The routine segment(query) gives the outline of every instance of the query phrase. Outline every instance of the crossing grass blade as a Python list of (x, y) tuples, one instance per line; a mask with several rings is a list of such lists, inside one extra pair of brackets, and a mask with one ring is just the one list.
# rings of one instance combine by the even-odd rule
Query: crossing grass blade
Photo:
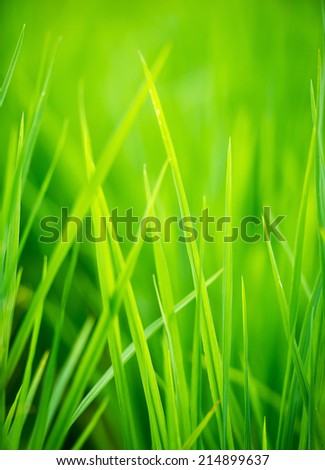
[(17, 409), (18, 403), (22, 388), (20, 387), (16, 395), (15, 399), (10, 408), (8, 413), (4, 424), (3, 429), (5, 435), (8, 435), (12, 422), (14, 416)]
[(197, 440), (204, 430), (213, 416), (215, 415), (215, 411), (216, 407), (218, 407), (220, 403), (220, 401), (215, 404), (203, 419), (194, 431), (189, 437), (183, 445), (181, 450), (186, 450), (190, 449)]
[(107, 407), (109, 400), (106, 396), (102, 401), (99, 407), (96, 411), (87, 425), (80, 435), (75, 443), (72, 447), (71, 450), (78, 450), (82, 449), (83, 446), (95, 428), (99, 420)]
[[(262, 381), (258, 380), (249, 370), (249, 380), (251, 400), (251, 405), (253, 409), (256, 405), (254, 402), (256, 395), (256, 400), (258, 397), (260, 402), (264, 402), (271, 406), (276, 412), (280, 409), (281, 399), (281, 395), (270, 387), (265, 385)], [(244, 388), (245, 380), (245, 375), (243, 370), (232, 367), (230, 371), (230, 380), (235, 384), (237, 384)], [(262, 425), (263, 423), (263, 417), (260, 412), (262, 408), (260, 407), (260, 403), (257, 403), (257, 409), (260, 411), (256, 413), (261, 420)]]
[[(69, 25), (55, 9), (51, 13), (54, 30), (73, 31), (78, 35), (67, 34), (60, 47), (49, 33), (45, 39), (38, 72), (30, 68), (38, 56), (39, 28), (28, 30), (28, 41), (23, 27), (13, 55), (0, 48), (4, 68), (0, 85), (0, 134), (3, 157), (0, 161), (0, 449), (126, 448), (179, 449), (325, 449), (324, 407), (325, 351), (325, 173), (324, 144), (325, 69), (324, 40), (318, 57), (317, 86), (310, 86), (312, 122), (308, 124), (308, 100), (295, 100), (306, 95), (309, 76), (313, 75), (313, 55), (302, 48), (296, 61), (294, 45), (304, 38), (315, 52), (325, 28), (325, 0), (323, 4), (323, 31), (319, 22), (319, 7), (308, 1), (290, 10), (290, 26), (282, 19), (285, 12), (266, 4), (254, 10), (239, 6), (234, 15), (227, 3), (215, 5), (211, 2), (186, 14), (186, 28), (174, 28), (165, 9), (159, 11), (178, 44), (168, 73), (164, 77), (167, 116), (155, 82), (171, 48), (164, 47), (151, 72), (140, 54), (145, 80), (122, 120), (117, 123), (119, 102), (127, 100), (132, 88), (133, 61), (130, 43), (140, 40), (150, 55), (156, 43), (164, 40), (155, 23), (156, 9), (124, 18), (117, 9), (99, 18), (97, 12), (80, 8)], [(205, 244), (203, 217), (192, 217), (200, 207), (201, 194), (207, 194), (212, 215), (245, 217), (257, 213), (264, 202), (287, 216), (280, 230), (286, 242), (270, 239), (264, 219), (265, 236), (255, 243), (222, 243), (222, 238), (232, 236), (233, 224), (225, 220), (213, 243)], [(147, 220), (139, 222), (138, 241), (117, 242), (113, 214), (131, 206), (146, 218), (158, 215), (160, 226), (172, 210), (175, 231), (195, 230), (201, 222), (201, 237), (184, 245), (175, 240), (146, 244)], [(37, 219), (42, 214), (58, 214), (63, 204), (81, 222), (55, 223), (60, 239), (55, 243), (44, 243), (46, 230), (41, 222), (42, 237), (38, 240)], [(11, 0), (5, 0), (0, 31), (16, 35)], [(140, 183), (143, 158), (158, 179), (152, 192), (146, 170), (144, 190)], [(229, 133), (241, 147), (232, 172), (231, 141), (225, 153), (223, 147)], [(78, 99), (74, 90), (81, 72), (87, 79), (87, 118), (82, 85)], [(220, 19), (230, 16), (237, 34), (232, 39), (227, 21), (221, 29), (214, 27), (215, 12)], [(276, 71), (278, 91), (275, 95), (272, 80), (261, 80), (261, 69)], [(271, 34), (267, 57), (262, 58), (257, 42)], [(188, 56), (189, 37), (195, 29), (195, 47)], [(92, 22), (97, 25), (90, 43), (87, 33)], [(223, 257), (222, 269), (206, 280), (206, 274), (215, 271)], [(36, 23), (32, 13), (24, 10), (27, 22)], [(105, 241), (95, 240), (103, 235), (103, 216), (105, 220)], [(283, 51), (275, 46), (286, 36)], [(214, 46), (226, 42), (227, 52)], [(71, 116), (70, 131), (63, 117)], [(45, 252), (48, 262), (40, 273)], [(276, 331), (282, 321), (284, 336)], [(222, 275), (222, 283), (209, 288)], [(75, 244), (82, 233), (83, 244)], [(120, 42), (115, 33), (128, 39)], [(183, 13), (176, 7), (175, 18)]]

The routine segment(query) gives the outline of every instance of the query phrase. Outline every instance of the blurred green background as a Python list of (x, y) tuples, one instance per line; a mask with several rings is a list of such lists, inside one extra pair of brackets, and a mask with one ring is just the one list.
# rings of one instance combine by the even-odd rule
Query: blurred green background
[[(68, 140), (23, 255), (23, 282), (21, 314), (40, 277), (43, 255), (51, 253), (52, 246), (41, 246), (37, 241), (40, 234), (39, 221), (43, 215), (59, 214), (61, 206), (71, 207), (85, 178), (78, 110), (78, 87), (81, 79), (85, 80), (85, 100), (95, 160), (99, 155), (123, 116), (144, 77), (138, 54), (139, 49), (151, 65), (164, 44), (172, 43), (171, 54), (157, 82), (174, 142), (193, 215), (199, 215), (204, 195), (212, 214), (224, 215), (225, 171), (228, 140), (231, 135), (233, 150), (233, 200), (235, 225), (246, 215), (260, 215), (265, 204), (271, 206), (274, 215), (287, 215), (280, 228), (288, 243), (273, 243), (285, 289), (289, 295), (292, 270), (288, 251), (293, 250), (298, 212), (312, 126), (310, 107), (310, 80), (316, 81), (318, 48), (322, 48), (321, 2), (316, 0), (172, 1), (153, 2), (145, 1), (29, 1), (0, 0), (0, 82), (4, 77), (22, 25), (26, 24), (25, 40), (4, 108), (0, 112), (0, 153), (5, 156), (11, 130), (19, 121), (23, 109), (29, 119), (44, 44), (48, 37), (52, 48), (59, 36), (63, 38), (55, 64), (48, 101), (32, 165), (22, 209), (22, 226), (31, 210), (38, 190), (53, 156), (64, 118), (70, 119)], [(287, 350), (266, 245), (262, 241), (251, 245), (238, 240), (234, 245), (234, 291), (232, 365), (241, 368), (242, 346), (240, 276), (245, 278), (247, 293), (251, 370), (253, 375), (277, 393), (281, 393)], [(139, 216), (145, 211), (143, 167), (146, 163), (152, 186), (165, 159), (165, 153), (151, 104), (148, 99), (105, 183), (105, 189), (111, 208), (118, 207), (121, 212), (132, 206)], [(94, 248), (86, 244), (81, 247), (81, 256), (69, 303), (69, 313), (61, 350), (62, 359), (66, 355), (72, 340), (87, 315), (97, 316), (100, 310)], [(160, 316), (152, 279), (155, 270), (152, 247), (146, 245), (132, 279), (144, 326)], [(181, 300), (193, 287), (185, 246), (170, 242), (165, 247), (176, 300)], [(314, 197), (310, 194), (303, 271), (310, 289), (314, 283), (319, 267)], [(97, 447), (122, 447), (118, 413), (113, 397), (103, 420), (87, 445)], [(179, 213), (171, 176), (168, 172), (157, 202), (157, 212), (162, 217)], [(61, 295), (62, 280), (57, 279), (50, 293), (40, 350), (46, 349), (55, 318), (55, 307)], [(134, 358), (126, 369), (132, 385), (132, 398), (137, 404), (138, 419), (146, 430), (145, 405)], [(205, 271), (207, 278), (222, 267), (223, 245), (221, 235), (215, 244), (205, 245)], [(190, 365), (194, 305), (179, 313), (185, 358)], [(219, 279), (209, 290), (218, 333), (221, 326), (221, 283)], [(261, 403), (270, 431), (270, 446), (274, 445), (278, 414), (272, 405)], [(158, 375), (160, 371), (161, 343), (152, 339), (150, 345)], [(131, 340), (125, 324), (123, 341), (126, 346)], [(140, 436), (144, 447), (149, 445), (145, 430)], [(122, 245), (123, 253), (128, 253), (130, 244)], [(301, 307), (304, 312), (306, 297), (302, 294)], [(98, 369), (105, 370), (107, 364), (104, 359)], [(5, 165), (2, 156), (0, 170)], [(121, 322), (126, 323), (122, 311)]]

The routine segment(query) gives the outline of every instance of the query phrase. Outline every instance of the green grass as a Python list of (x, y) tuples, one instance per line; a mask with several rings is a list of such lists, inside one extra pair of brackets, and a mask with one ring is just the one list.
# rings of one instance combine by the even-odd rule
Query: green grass
[[(325, 94), (324, 25), (321, 20), (322, 2), (206, 2), (199, 6), (191, 1), (185, 6), (174, 2), (152, 5), (142, 1), (123, 7), (98, 0), (93, 3), (68, 1), (60, 12), (56, 5), (40, 6), (33, 0), (33, 14), (24, 6), (5, 0), (0, 7), (0, 143), (2, 151), (0, 166), (0, 449), (325, 449), (324, 339), (325, 229), (324, 104)], [(93, 238), (101, 234), (100, 219), (118, 209), (120, 215), (131, 206), (140, 217), (185, 217), (188, 228), (194, 229), (193, 217), (208, 206), (211, 215), (231, 217), (213, 243), (205, 241), (202, 224), (195, 242), (178, 243), (179, 228), (172, 227), (170, 241), (144, 242), (142, 224), (134, 224), (138, 242), (116, 242), (116, 232), (125, 234), (120, 227), (107, 226), (106, 240), (100, 243), (78, 242), (77, 224), (70, 223), (64, 230), (68, 240), (45, 245), (39, 242), (41, 217), (60, 214), (61, 207), (83, 220), (90, 215)], [(264, 206), (270, 206), (272, 215), (287, 215), (280, 226), (285, 242), (269, 238), (267, 220), (256, 228), (262, 239), (254, 243), (224, 241), (245, 215), (261, 216)]]

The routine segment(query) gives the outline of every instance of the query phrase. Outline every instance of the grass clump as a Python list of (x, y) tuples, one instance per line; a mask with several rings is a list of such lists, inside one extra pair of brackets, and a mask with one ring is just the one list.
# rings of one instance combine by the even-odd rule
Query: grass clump
[[(300, 97), (306, 72), (297, 68), (297, 81), (286, 76), (291, 67), (297, 67), (294, 42), (299, 40), (297, 31), (280, 21), (289, 6), (260, 6), (251, 16), (243, 15), (247, 30), (231, 35), (232, 26), (226, 20), (229, 7), (207, 3), (198, 16), (174, 7), (184, 23), (172, 54), (168, 45), (162, 48), (151, 68), (143, 57), (123, 60), (123, 44), (119, 43), (118, 58), (109, 44), (109, 57), (125, 70), (132, 66), (135, 76), (129, 74), (108, 83), (91, 73), (104, 52), (85, 53), (84, 68), (78, 63), (78, 77), (69, 63), (73, 43), (67, 23), (56, 16), (55, 25), (67, 33), (67, 42), (46, 40), (34, 91), (31, 65), (24, 63), (36, 44), (37, 32), (23, 27), (0, 90), (2, 159), (0, 247), (0, 446), (4, 449), (124, 448), (129, 449), (323, 449), (325, 445), (325, 405), (324, 384), (325, 176), (323, 146), (323, 125), (325, 78), (323, 54), (319, 52), (317, 73), (292, 120), (289, 91)], [(193, 214), (207, 208), (230, 219), (213, 243), (207, 242), (203, 225), (196, 240), (178, 244), (171, 229), (171, 241), (144, 242), (142, 223), (137, 224), (137, 242), (116, 242), (118, 228), (109, 223), (105, 228), (105, 241), (79, 243), (78, 223), (69, 223), (63, 229), (66, 239), (50, 244), (39, 243), (41, 217), (60, 213), (60, 208), (69, 206), (71, 216), (83, 220), (91, 215), (92, 237), (101, 236), (101, 219), (132, 205), (143, 217), (162, 218), (173, 213), (185, 219), (190, 233), (195, 227)], [(287, 241), (281, 242), (269, 236), (269, 220), (259, 224), (260, 241), (248, 244), (243, 240), (229, 240), (245, 215), (259, 216), (266, 205), (287, 215), (282, 231)], [(292, 21), (299, 26), (299, 35), (309, 37), (309, 30), (299, 20), (306, 14), (315, 31), (310, 40), (315, 52), (323, 32), (314, 5), (299, 6)], [(97, 21), (103, 37), (94, 36), (101, 48), (107, 25), (111, 25), (111, 40), (120, 35), (106, 15), (100, 18), (85, 5), (78, 17), (82, 24), (86, 17)], [(275, 32), (274, 24), (288, 40), (289, 66), (275, 45), (281, 38), (280, 33), (269, 43), (258, 23)], [(194, 18), (207, 58), (193, 47), (193, 62), (186, 59), (185, 38), (190, 41)], [(156, 38), (150, 17), (133, 19), (148, 40)], [(275, 67), (280, 78), (267, 84), (259, 77), (265, 67)], [(218, 12), (226, 21), (217, 34), (210, 16)], [(228, 54), (214, 48), (220, 37), (228, 43)], [(111, 18), (124, 18), (123, 31), (130, 30), (128, 20), (116, 9)], [(310, 49), (302, 56), (311, 75), (316, 64), (308, 61)], [(270, 49), (267, 59), (257, 45), (259, 40)], [(244, 12), (241, 6), (232, 19), (238, 25)], [(206, 46), (205, 26), (215, 38)], [(121, 121), (122, 106), (117, 97), (129, 104)], [(142, 84), (135, 94), (133, 88), (142, 75)], [(104, 97), (100, 107), (93, 107), (99, 95)], [(137, 44), (147, 50), (138, 31)], [(167, 21), (171, 13), (160, 12)], [(240, 37), (243, 50), (237, 52)], [(227, 72), (237, 69), (237, 77)], [(244, 75), (248, 66), (252, 75)]]

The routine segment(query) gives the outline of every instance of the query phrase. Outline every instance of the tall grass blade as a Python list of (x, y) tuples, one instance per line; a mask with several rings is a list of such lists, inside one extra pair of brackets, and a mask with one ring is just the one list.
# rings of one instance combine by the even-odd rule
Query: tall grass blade
[[(232, 229), (230, 223), (226, 223), (224, 230), (224, 269), (223, 280), (222, 301), (223, 345), (223, 401), (222, 405), (223, 417), (223, 436), (222, 445), (224, 449), (228, 449), (227, 435), (228, 437), (228, 429), (231, 425), (229, 414), (229, 376), (231, 357), (232, 316), (233, 279), (232, 252), (232, 243), (231, 239)], [(231, 139), (229, 141), (227, 160), (226, 189), (225, 216), (231, 220), (232, 216), (232, 160)]]
[[(191, 377), (190, 399), (191, 427), (192, 431), (194, 432), (198, 425), (201, 417), (202, 387), (202, 346), (200, 329), (202, 312), (202, 271), (199, 272), (198, 289), (195, 307), (195, 314), (193, 338), (192, 360)], [(199, 254), (201, 262), (203, 264), (204, 256), (203, 226), (200, 233)], [(192, 444), (201, 447), (200, 439), (197, 443), (195, 440)], [(203, 201), (203, 210), (207, 204), (204, 196)]]
[(12, 78), (21, 49), (23, 42), (25, 29), (25, 25), (23, 25), (13, 56), (3, 83), (0, 87), (0, 107), (2, 107)]
[(262, 450), (268, 450), (267, 437), (266, 417), (264, 415), (263, 428), (262, 445)]
[(245, 449), (252, 449), (251, 436), (251, 430), (250, 407), (250, 396), (249, 373), (248, 346), (248, 336), (247, 313), (246, 293), (245, 289), (244, 280), (242, 277), (242, 311), (243, 333), (243, 338), (244, 360), (244, 392), (245, 414), (245, 430), (244, 435), (245, 445)]
[[(60, 448), (65, 438), (71, 418), (78, 405), (83, 393), (96, 366), (101, 356), (105, 344), (106, 334), (112, 323), (113, 319), (117, 316), (131, 277), (142, 245), (139, 241), (131, 250), (124, 268), (116, 284), (115, 292), (117, 292), (116, 298), (112, 297), (112, 306), (111, 310), (104, 308), (77, 369), (73, 383), (67, 394), (61, 410), (52, 428), (46, 443), (46, 449)], [(162, 429), (163, 444), (166, 442), (166, 430), (164, 426), (164, 419), (162, 406), (159, 406), (160, 396), (153, 369), (150, 369), (151, 381), (157, 385), (154, 391), (154, 401), (159, 408), (151, 409), (158, 414), (158, 421)], [(132, 332), (139, 341), (138, 349), (143, 351), (147, 346), (142, 328), (140, 317), (129, 316), (128, 319), (130, 323), (135, 321), (134, 325), (129, 324)], [(158, 193), (166, 169), (166, 165), (164, 165), (154, 189), (152, 199), (144, 214), (148, 214), (153, 203)], [(147, 348), (147, 362), (142, 364), (146, 369), (146, 375), (149, 364), (149, 351)]]

